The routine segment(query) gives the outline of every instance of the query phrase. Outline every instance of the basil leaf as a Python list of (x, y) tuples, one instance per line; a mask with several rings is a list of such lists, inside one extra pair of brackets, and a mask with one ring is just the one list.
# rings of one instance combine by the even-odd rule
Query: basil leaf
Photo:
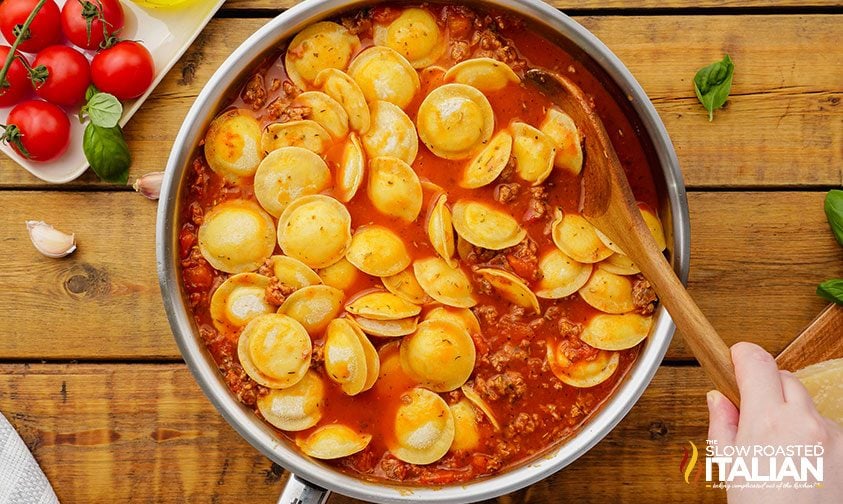
[(716, 62), (701, 69), (697, 72), (694, 78), (694, 86), (697, 97), (701, 103), (709, 113), (709, 121), (713, 121), (713, 111), (723, 106), (728, 98), (731, 87), (734, 68), (734, 64), (729, 56), (725, 55), (722, 61)]
[(92, 123), (102, 128), (113, 128), (117, 125), (122, 115), (123, 109), (121, 104), (115, 96), (107, 93), (98, 92), (91, 97), (84, 108)]
[(131, 157), (128, 146), (125, 141), (119, 127), (105, 128), (89, 123), (85, 130), (83, 140), (83, 150), (92, 170), (104, 181), (126, 185), (128, 179), (128, 172), (131, 161)]
[(832, 279), (821, 283), (817, 288), (816, 292), (819, 296), (836, 303), (843, 304), (843, 279)]
[(96, 87), (92, 84), (90, 85), (89, 85), (86, 91), (85, 98), (85, 102), (87, 103), (93, 96), (99, 92)]
[(830, 190), (825, 199), (824, 208), (828, 221), (838, 243), (843, 246), (843, 191), (839, 190)]

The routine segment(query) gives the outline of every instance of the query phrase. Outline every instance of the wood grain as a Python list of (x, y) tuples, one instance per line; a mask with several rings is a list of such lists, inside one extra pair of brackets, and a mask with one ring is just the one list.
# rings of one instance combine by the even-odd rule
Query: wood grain
[[(2, 247), (6, 259), (0, 292), (0, 313), (4, 314), (4, 337), (0, 339), (0, 359), (150, 359), (179, 357), (163, 312), (155, 269), (154, 224), (156, 205), (136, 194), (124, 192), (55, 192), (1, 191), (0, 196), (0, 229), (6, 230)], [(775, 355), (782, 350), (825, 304), (814, 292), (816, 284), (829, 277), (843, 276), (843, 252), (829, 233), (822, 209), (823, 192), (725, 193), (690, 193), (692, 240), (690, 292), (728, 344), (747, 338), (758, 342)], [(62, 261), (41, 257), (30, 244), (24, 223), (27, 219), (46, 220), (64, 231), (77, 233), (79, 249)], [(691, 353), (677, 336), (667, 358), (688, 359)]]
[[(0, 408), (19, 431), (53, 485), (60, 500), (66, 503), (99, 502), (176, 502), (185, 503), (276, 502), (285, 474), (236, 435), (214, 410), (183, 365), (90, 365), (4, 365), (0, 366)], [(658, 488), (660, 502), (725, 502), (723, 492), (704, 488), (704, 482), (686, 484), (678, 467), (689, 440), (701, 448), (706, 437), (707, 417), (704, 395), (709, 386), (698, 367), (662, 367), (648, 390), (630, 413), (606, 439), (569, 467), (536, 485), (497, 500), (501, 503), (557, 502), (560, 495), (575, 495), (581, 503), (638, 502), (640, 496)], [(336, 504), (355, 501), (336, 495), (329, 501)]]
[[(838, 0), (706, 0), (699, 1), (688, 0), (545, 0), (548, 4), (561, 9), (575, 9), (579, 10), (588, 9), (658, 9), (707, 8), (760, 8), (783, 7), (797, 7), (801, 8), (842, 6)], [(262, 9), (279, 10), (289, 8), (301, 2), (297, 0), (230, 0), (224, 5), (223, 10)]]
[(843, 307), (837, 304), (830, 304), (800, 333), (798, 337), (779, 354), (776, 359), (779, 368), (794, 371), (819, 362), (843, 357)]
[[(843, 93), (843, 54), (838, 37), (843, 31), (843, 15), (720, 15), (716, 16), (596, 16), (575, 18), (596, 34), (624, 61), (651, 97), (672, 138), (689, 187), (831, 186), (843, 183)], [(231, 51), (268, 19), (214, 19), (125, 129), (135, 159), (131, 178), (150, 171), (163, 169), (173, 142), (184, 116), (203, 85)], [(697, 69), (721, 57), (727, 51), (737, 64), (732, 96), (724, 110), (718, 110), (713, 124), (695, 98), (691, 81)], [(0, 188), (45, 186), (4, 156), (0, 161)], [(100, 185), (90, 172), (69, 187)]]

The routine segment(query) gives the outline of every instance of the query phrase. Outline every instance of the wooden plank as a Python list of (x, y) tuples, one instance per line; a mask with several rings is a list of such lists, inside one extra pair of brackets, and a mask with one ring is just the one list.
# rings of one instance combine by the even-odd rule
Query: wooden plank
[[(163, 312), (155, 269), (154, 232), (155, 204), (129, 192), (32, 192), (0, 191), (0, 229), (6, 230), (3, 250), (6, 260), (0, 293), (0, 313), (4, 313), (4, 337), (0, 339), (0, 359), (150, 359), (179, 357)], [(843, 276), (843, 250), (833, 241), (822, 210), (823, 193), (713, 193), (690, 193), (692, 244), (690, 291), (728, 343), (749, 339), (757, 341), (774, 354), (780, 352), (825, 304), (814, 292), (817, 283), (827, 278)], [(59, 260), (41, 257), (30, 244), (23, 221), (29, 219), (46, 220), (63, 230), (77, 233), (79, 248), (72, 256)], [(669, 353), (669, 359), (688, 359), (689, 352), (678, 337)]]
[[(675, 145), (689, 187), (806, 186), (828, 186), (843, 183), (843, 90), (843, 54), (838, 39), (843, 30), (843, 15), (756, 15), (720, 16), (608, 16), (576, 18), (605, 42), (627, 64), (656, 104)], [(135, 159), (131, 177), (163, 168), (180, 124), (202, 86), (230, 52), (268, 19), (234, 19), (214, 19), (125, 130)], [(732, 99), (711, 124), (695, 97), (691, 82), (697, 69), (719, 58), (727, 51), (737, 63)], [(43, 186), (41, 182), (4, 157), (0, 161), (0, 187)], [(90, 172), (73, 184), (78, 186), (101, 185)]]
[[(581, 10), (588, 9), (616, 9), (620, 10), (633, 9), (732, 8), (770, 8), (793, 7), (805, 8), (818, 7), (838, 7), (842, 5), (838, 0), (706, 0), (699, 1), (687, 0), (543, 0), (556, 8)], [(274, 10), (286, 9), (300, 3), (298, 0), (230, 0), (224, 5), (223, 10), (265, 9)]]
[[(33, 452), (62, 502), (275, 502), (284, 478), (282, 470), (257, 453), (218, 416), (183, 365), (48, 365), (0, 365), (0, 407)], [(558, 495), (574, 495), (583, 503), (636, 502), (639, 496), (658, 494), (664, 502), (724, 502), (724, 492), (704, 488), (704, 482), (686, 484), (678, 467), (689, 441), (703, 447), (708, 425), (704, 394), (709, 386), (697, 367), (662, 367), (638, 404), (607, 438), (565, 470), (527, 489), (497, 500), (501, 503), (525, 502), (540, 503), (558, 502)], [(355, 501), (336, 495), (329, 501), (336, 504)], [(593, 477), (611, 473), (611, 478)]]
[(843, 357), (843, 340), (840, 336), (843, 332), (843, 305), (831, 303), (799, 334), (799, 336), (776, 357), (777, 364), (782, 369), (794, 371), (819, 362)]

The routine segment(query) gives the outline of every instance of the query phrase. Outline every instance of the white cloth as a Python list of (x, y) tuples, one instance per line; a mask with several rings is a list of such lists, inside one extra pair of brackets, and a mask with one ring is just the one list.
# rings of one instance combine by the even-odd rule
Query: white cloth
[(16, 431), (4, 416), (0, 413), (0, 504), (58, 504), (58, 500), (49, 482), (25, 444)]

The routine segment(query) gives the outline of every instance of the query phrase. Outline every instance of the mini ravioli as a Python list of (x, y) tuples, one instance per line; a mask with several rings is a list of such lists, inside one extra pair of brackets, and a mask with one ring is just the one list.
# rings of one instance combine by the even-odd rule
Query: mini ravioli
[(354, 58), (347, 73), (358, 84), (368, 102), (386, 101), (394, 104), (402, 109), (406, 109), (420, 90), (420, 81), (417, 73), (407, 59), (398, 52), (388, 47), (374, 46), (363, 51)]
[(583, 217), (577, 214), (571, 213), (563, 214), (558, 210), (556, 217), (552, 224), (552, 239), (559, 249), (574, 260), (583, 263), (595, 263), (607, 258), (613, 253), (599, 238), (594, 227)]
[(389, 292), (379, 291), (372, 291), (356, 298), (347, 305), (346, 309), (349, 313), (375, 320), (397, 320), (417, 316), (420, 312), (422, 308), (396, 295)]
[(385, 288), (390, 292), (410, 302), (418, 305), (422, 305), (431, 301), (431, 298), (427, 295), (418, 282), (412, 270), (408, 268), (396, 274), (388, 276), (382, 277), (381, 280)]
[(331, 321), (326, 330), (324, 349), (325, 368), (330, 378), (337, 383), (347, 395), (356, 395), (370, 388), (375, 382), (379, 373), (379, 360), (376, 351), (363, 332), (350, 320), (346, 318), (339, 318)]
[(459, 200), (453, 205), (452, 212), (453, 225), (458, 235), (473, 245), (492, 250), (501, 250), (518, 244), (525, 238), (527, 233), (512, 216), (485, 203), (469, 200)]
[(555, 152), (554, 163), (556, 167), (567, 171), (576, 176), (582, 171), (583, 157), (580, 134), (573, 120), (565, 113), (552, 107), (547, 113), (539, 129), (552, 140), (555, 145)]
[(330, 186), (331, 180), (331, 175), (327, 165), (320, 156), (304, 148), (298, 147), (283, 147), (269, 153), (263, 160), (255, 173), (254, 186), (255, 196), (262, 207), (275, 217), (279, 216), (290, 202), (301, 196), (316, 194)]
[(467, 385), (462, 385), (461, 390), (466, 399), (483, 412), (496, 431), (500, 431), (501, 427), (491, 408), (473, 388)]
[(576, 292), (588, 282), (593, 269), (592, 265), (577, 262), (559, 250), (551, 250), (542, 256), (538, 263), (538, 267), (542, 277), (537, 285), (536, 296), (548, 299), (559, 299), (570, 295)]
[(325, 21), (313, 24), (298, 33), (289, 43), (285, 57), (285, 68), (288, 75), (295, 85), (302, 89), (307, 88), (314, 80), (321, 71), (327, 68), (346, 69), (353, 53), (360, 47), (360, 40), (340, 24)]
[(297, 290), (288, 296), (278, 310), (278, 314), (285, 314), (297, 320), (306, 330), (310, 335), (316, 335), (322, 332), (331, 320), (338, 316), (341, 310), (345, 292), (327, 285), (311, 285)]
[(279, 218), (277, 238), (279, 245), (286, 255), (297, 259), (312, 268), (324, 268), (342, 259), (351, 243), (351, 217), (345, 206), (335, 199), (324, 195), (302, 196), (289, 204)]
[(370, 225), (356, 229), (351, 244), (346, 254), (346, 259), (358, 269), (363, 272), (374, 276), (389, 276), (399, 273), (410, 265), (411, 258), (403, 241), (397, 234), (388, 228), (378, 225)]
[(648, 336), (652, 323), (652, 317), (631, 313), (621, 315), (601, 314), (594, 317), (587, 323), (583, 329), (580, 339), (587, 344), (595, 348), (614, 351), (635, 347)]
[(293, 386), (301, 380), (309, 368), (312, 348), (311, 340), (305, 328), (298, 322), (289, 316), (277, 314), (265, 314), (256, 317), (246, 325), (240, 335), (238, 345), (238, 357), (245, 372), (258, 383), (272, 389), (283, 389)]
[(285, 389), (272, 389), (265, 395), (257, 398), (257, 407), (263, 417), (270, 423), (280, 429), (288, 431), (301, 431), (312, 427), (318, 423), (322, 416), (322, 410), (325, 398), (325, 387), (322, 379), (316, 371), (309, 370), (297, 384)]
[(477, 335), (481, 334), (481, 330), (479, 322), (477, 318), (472, 311), (466, 308), (458, 308), (444, 307), (440, 306), (431, 310), (424, 316), (424, 320), (445, 320), (456, 324), (464, 328), (471, 335)]
[(300, 261), (287, 256), (279, 255), (274, 255), (270, 259), (274, 274), (278, 281), (296, 290), (305, 287), (322, 283), (321, 278), (309, 267)]
[(344, 145), (339, 165), (337, 168), (337, 178), (334, 190), (338, 200), (345, 203), (349, 202), (356, 194), (362, 182), (364, 176), (366, 160), (362, 145), (357, 135), (352, 132), (347, 138)]
[(450, 209), (446, 206), (447, 198), (447, 194), (441, 194), (437, 199), (428, 216), (427, 224), (428, 238), (434, 250), (452, 267), (456, 267), (457, 263), (454, 259), (455, 248), (454, 231), (452, 223), (452, 217)]
[(320, 427), (313, 431), (310, 435), (303, 439), (296, 438), (296, 443), (305, 454), (318, 459), (335, 459), (351, 455), (365, 449), (373, 437), (369, 434), (362, 434), (342, 424), (329, 424)]
[(503, 298), (512, 303), (525, 308), (531, 309), (537, 314), (541, 313), (540, 305), (535, 293), (517, 276), (507, 271), (493, 268), (480, 268), (475, 272), (490, 283)]
[(379, 157), (370, 160), (367, 190), (368, 197), (376, 209), (386, 215), (396, 217), (408, 222), (415, 221), (421, 210), (423, 198), (423, 193), (419, 178), (411, 166), (400, 159), (391, 157)]
[(473, 291), (470, 280), (460, 267), (452, 268), (442, 259), (438, 257), (416, 260), (413, 264), (413, 269), (416, 279), (426, 294), (442, 304), (459, 308), (469, 308), (477, 304), (477, 300), (473, 295)]
[(623, 254), (615, 253), (599, 263), (598, 262), (598, 267), (612, 273), (619, 275), (632, 275), (640, 273), (640, 269), (635, 264), (629, 257)]
[(290, 105), (296, 107), (306, 107), (308, 110), (304, 117), (314, 121), (319, 124), (335, 139), (340, 139), (345, 137), (349, 130), (349, 121), (347, 113), (341, 104), (325, 93), (317, 91), (307, 91), (298, 95)]
[(199, 248), (204, 258), (216, 269), (229, 273), (238, 273), (256, 270), (270, 257), (274, 249), (274, 223), (271, 217), (256, 204), (247, 200), (230, 200), (219, 204), (206, 213), (198, 234)]
[(589, 388), (597, 385), (609, 379), (617, 369), (619, 364), (619, 353), (599, 349), (593, 358), (587, 358), (576, 361), (572, 361), (566, 357), (555, 340), (549, 339), (547, 343), (547, 361), (554, 375), (562, 382), (577, 388)]
[(308, 119), (304, 119), (282, 123), (273, 123), (267, 126), (261, 135), (261, 148), (264, 153), (270, 153), (275, 150), (286, 147), (300, 147), (320, 155), (324, 154), (331, 146), (331, 136), (319, 123)]
[(393, 104), (385, 101), (377, 101), (370, 104), (371, 110), (371, 125), (369, 129), (361, 138), (367, 155), (370, 159), (380, 157), (395, 157), (408, 164), (412, 164), (418, 153), (418, 138), (414, 124), (411, 120), (400, 108)]
[(340, 70), (332, 68), (327, 68), (319, 73), (316, 78), (314, 84), (321, 88), (323, 92), (340, 104), (346, 112), (350, 128), (359, 133), (364, 133), (370, 128), (370, 111), (364, 95), (358, 84), (349, 76)]
[(229, 278), (215, 290), (210, 302), (210, 312), (214, 326), (221, 330), (241, 328), (254, 318), (259, 315), (275, 311), (272, 305), (268, 303), (265, 297), (266, 289), (270, 281), (268, 277), (253, 273), (240, 273)]
[(453, 451), (469, 451), (478, 447), (480, 442), (480, 435), (478, 425), (478, 421), (474, 406), (466, 399), (464, 398), (450, 406), (451, 413), (454, 419), (455, 431), (454, 439), (450, 448)]
[(516, 161), (516, 171), (521, 178), (535, 186), (541, 184), (550, 174), (553, 168), (556, 148), (552, 139), (536, 128), (528, 124), (516, 121), (511, 126), (513, 137), (512, 153)]
[(261, 129), (259, 123), (246, 109), (236, 109), (221, 114), (212, 121), (205, 136), (204, 149), (205, 159), (212, 170), (229, 181), (236, 182), (242, 177), (247, 177), (254, 174), (262, 157), (261, 146)]
[(492, 92), (501, 90), (511, 83), (520, 84), (520, 77), (505, 63), (491, 58), (483, 57), (465, 60), (451, 67), (446, 73), (444, 80), (468, 85), (485, 92)]
[(477, 188), (490, 184), (501, 174), (509, 162), (513, 144), (512, 135), (506, 131), (499, 131), (490, 141), (470, 162), (466, 167), (459, 185), (466, 188)]
[(334, 287), (341, 290), (346, 290), (353, 286), (359, 277), (360, 273), (358, 269), (346, 259), (344, 258), (339, 261), (327, 267), (318, 270), (317, 274), (324, 284)]
[(590, 279), (579, 291), (581, 297), (590, 305), (603, 312), (616, 314), (629, 312), (635, 308), (632, 296), (632, 283), (627, 277), (610, 273), (598, 267), (593, 273)]
[(439, 395), (424, 388), (414, 388), (403, 395), (394, 420), (394, 439), (388, 441), (387, 446), (390, 452), (398, 459), (413, 464), (428, 464), (440, 459), (448, 452), (454, 440), (455, 428), (453, 416), (447, 404)]
[(376, 24), (373, 28), (374, 41), (376, 45), (388, 47), (396, 51), (409, 61), (414, 68), (423, 68), (432, 65), (443, 55), (447, 48), (447, 43), (437, 24), (435, 17), (427, 10), (419, 8), (407, 8), (401, 14), (387, 26)]
[(426, 96), (419, 108), (417, 115), (418, 134), (423, 143), (437, 156), (446, 159), (465, 159), (471, 157), (474, 153), (488, 142), (492, 135), (495, 124), (494, 113), (487, 98), (475, 88), (462, 84), (445, 84), (435, 89)]
[(416, 331), (418, 323), (418, 317), (414, 317), (395, 320), (376, 320), (363, 317), (356, 317), (355, 320), (362, 330), (367, 334), (382, 337), (398, 337), (408, 335)]
[(401, 342), (400, 351), (401, 362), (403, 370), (422, 385), (436, 392), (447, 392), (458, 388), (465, 383), (474, 368), (476, 352), (473, 341), (467, 330), (462, 326), (443, 319), (433, 319), (420, 322), (415, 333), (405, 337)]
[(666, 241), (662, 224), (660, 220), (652, 210), (647, 206), (643, 204), (639, 204), (639, 208), (643, 219), (650, 231), (654, 239), (659, 250), (664, 250), (666, 247)]

